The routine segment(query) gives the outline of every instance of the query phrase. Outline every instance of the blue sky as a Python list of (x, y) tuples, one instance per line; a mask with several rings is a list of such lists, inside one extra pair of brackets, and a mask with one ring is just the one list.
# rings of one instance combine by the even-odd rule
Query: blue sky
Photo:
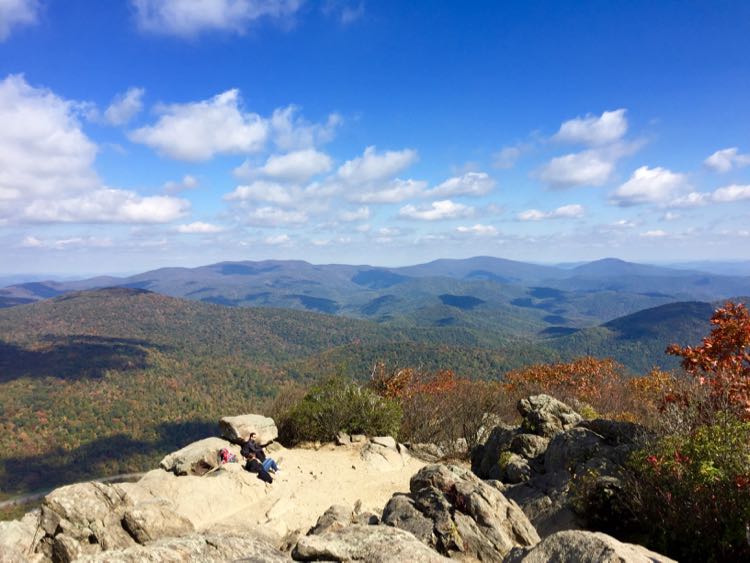
[(397, 265), (484, 254), (537, 262), (577, 261), (611, 256), (653, 262), (705, 259), (750, 259), (750, 6), (747, 2), (441, 2), (269, 0), (0, 0), (0, 273), (37, 272), (77, 273), (132, 272), (163, 266), (193, 266), (224, 260), (299, 258), (311, 261)]

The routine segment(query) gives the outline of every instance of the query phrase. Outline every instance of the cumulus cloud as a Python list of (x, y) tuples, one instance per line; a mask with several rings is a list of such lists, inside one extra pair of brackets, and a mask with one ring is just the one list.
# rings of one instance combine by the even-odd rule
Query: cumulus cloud
[(593, 149), (554, 158), (537, 172), (539, 179), (553, 187), (560, 188), (589, 185), (594, 186), (601, 186), (609, 180), (615, 168), (616, 159), (611, 154), (598, 150)]
[(205, 161), (220, 153), (236, 154), (257, 152), (262, 149), (268, 136), (268, 123), (256, 114), (243, 112), (240, 107), (240, 98), (238, 89), (232, 89), (206, 100), (197, 102), (167, 105), (160, 108), (161, 116), (155, 124), (137, 129), (130, 133), (130, 139), (135, 142), (144, 144), (174, 159), (190, 161)]
[(281, 234), (277, 235), (271, 235), (264, 238), (263, 243), (270, 245), (283, 245), (287, 244), (291, 241), (290, 237), (286, 234)]
[(250, 184), (239, 186), (230, 193), (224, 196), (224, 199), (228, 201), (257, 201), (271, 203), (285, 206), (299, 201), (299, 194), (293, 189), (279, 183), (265, 180), (259, 180)]
[(339, 214), (339, 220), (346, 222), (361, 221), (365, 221), (369, 219), (371, 214), (369, 207), (365, 206), (359, 208), (355, 210), (348, 211), (344, 211)]
[(192, 223), (179, 225), (176, 229), (177, 232), (185, 234), (209, 234), (222, 232), (224, 228), (220, 226), (208, 223), (198, 221)]
[(107, 123), (114, 125), (122, 125), (128, 122), (143, 109), (143, 104), (142, 99), (145, 92), (144, 88), (129, 88), (127, 91), (115, 97), (115, 98), (105, 111), (104, 116)]
[(612, 201), (621, 206), (630, 206), (649, 203), (668, 204), (678, 199), (687, 186), (685, 174), (676, 173), (661, 167), (650, 168), (644, 165), (633, 172), (630, 179), (619, 187), (612, 196)]
[(33, 24), (37, 22), (39, 11), (39, 4), (38, 0), (0, 0), (0, 41), (6, 40), (10, 35), (13, 29), (20, 26)]
[(57, 222), (96, 223), (167, 223), (183, 217), (190, 210), (190, 203), (186, 200), (168, 196), (155, 196), (143, 197), (132, 191), (108, 188), (103, 188), (74, 197), (36, 200), (27, 205), (22, 211), (23, 219), (32, 222), (52, 223)]
[(349, 185), (361, 185), (384, 181), (391, 178), (415, 163), (419, 157), (414, 149), (405, 149), (398, 151), (386, 151), (379, 154), (374, 146), (368, 146), (362, 156), (350, 160), (341, 165), (337, 172), (338, 179)]
[(419, 220), (432, 221), (454, 219), (467, 217), (472, 215), (474, 211), (472, 207), (461, 204), (455, 203), (450, 200), (442, 200), (433, 202), (430, 206), (417, 207), (411, 204), (402, 207), (399, 212), (399, 217), (403, 218)]
[(274, 110), (270, 120), (270, 126), (274, 142), (281, 150), (290, 151), (314, 147), (331, 141), (335, 136), (337, 130), (344, 121), (338, 113), (330, 113), (325, 123), (312, 123), (299, 116), (299, 108), (296, 104)]
[(456, 229), (457, 232), (463, 234), (471, 234), (479, 236), (494, 236), (498, 234), (498, 230), (494, 226), (481, 224), (476, 224), (472, 226), (458, 226)]
[(332, 159), (326, 154), (313, 149), (306, 149), (279, 155), (271, 155), (263, 166), (257, 169), (256, 173), (281, 180), (300, 183), (308, 180), (312, 177), (329, 171), (332, 167)]
[(354, 2), (347, 0), (326, 0), (322, 6), (322, 10), (325, 15), (338, 19), (342, 25), (348, 25), (358, 20), (364, 15), (365, 11), (364, 1)]
[(398, 203), (411, 198), (422, 195), (427, 185), (426, 182), (412, 179), (404, 180), (397, 178), (382, 186), (373, 187), (362, 192), (353, 191), (347, 197), (352, 201), (356, 201), (364, 203), (374, 203), (379, 204)]
[(164, 184), (163, 189), (165, 193), (172, 194), (194, 189), (198, 187), (199, 183), (197, 179), (190, 175), (186, 175), (179, 181), (169, 181)]
[(294, 15), (302, 4), (302, 0), (131, 0), (136, 12), (137, 23), (142, 30), (154, 33), (187, 37), (208, 31), (223, 31), (241, 34), (246, 31), (250, 24), (262, 18), (266, 18), (279, 20), (289, 18)]
[(716, 151), (703, 162), (705, 166), (717, 172), (728, 172), (734, 169), (750, 165), (750, 154), (740, 154), (738, 147), (734, 147)]
[(663, 238), (669, 236), (668, 233), (663, 230), (650, 230), (645, 232), (644, 232), (639, 235), (643, 238), (650, 238), (654, 239), (659, 238)]
[(98, 149), (83, 133), (75, 111), (75, 104), (58, 97), (48, 90), (34, 88), (28, 84), (22, 76), (12, 75), (0, 81), (0, 173), (0, 202), (53, 196), (95, 188), (100, 182), (91, 169)]
[(583, 144), (593, 146), (597, 146), (612, 143), (619, 140), (626, 134), (628, 127), (625, 108), (612, 111), (605, 111), (599, 116), (588, 114), (583, 117), (579, 117), (564, 122), (557, 133), (553, 136), (553, 140), (562, 142)]
[(58, 250), (63, 250), (69, 248), (100, 248), (109, 247), (113, 244), (111, 239), (107, 237), (93, 237), (89, 236), (83, 237), (72, 237), (56, 239), (41, 239), (30, 234), (24, 238), (20, 245), (22, 248), (42, 248)]
[(576, 204), (572, 204), (559, 207), (553, 211), (545, 212), (535, 209), (529, 209), (518, 214), (517, 218), (522, 221), (538, 221), (548, 219), (566, 219), (583, 217), (585, 213), (585, 209), (582, 205)]
[(159, 223), (172, 221), (184, 215), (191, 205), (186, 200), (165, 196), (142, 196), (132, 191), (104, 187), (92, 168), (98, 147), (85, 136), (78, 120), (77, 103), (62, 99), (48, 90), (31, 87), (22, 76), (10, 76), (0, 82), (0, 202), (0, 219), (31, 222), (133, 223)]
[(514, 146), (507, 146), (492, 155), (492, 164), (494, 168), (503, 169), (508, 169), (513, 168), (525, 149), (525, 145), (518, 145)]
[(294, 210), (287, 210), (271, 206), (266, 206), (247, 210), (245, 214), (239, 217), (248, 224), (263, 227), (273, 227), (300, 224), (304, 223), (309, 219), (305, 212)]
[(723, 203), (728, 203), (750, 199), (750, 184), (746, 185), (737, 185), (736, 184), (720, 188), (714, 191), (711, 198), (714, 202)]
[(443, 182), (434, 188), (428, 191), (425, 195), (436, 197), (446, 197), (462, 195), (471, 196), (480, 196), (488, 193), (495, 187), (495, 181), (487, 174), (483, 172), (468, 172), (461, 176), (453, 177)]

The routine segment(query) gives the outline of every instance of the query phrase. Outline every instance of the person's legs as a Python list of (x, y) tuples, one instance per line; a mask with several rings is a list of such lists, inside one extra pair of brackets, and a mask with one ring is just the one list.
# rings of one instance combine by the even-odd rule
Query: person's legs
[(275, 472), (278, 471), (278, 467), (276, 463), (272, 458), (268, 457), (263, 462), (263, 469), (266, 471), (271, 471), (271, 470)]

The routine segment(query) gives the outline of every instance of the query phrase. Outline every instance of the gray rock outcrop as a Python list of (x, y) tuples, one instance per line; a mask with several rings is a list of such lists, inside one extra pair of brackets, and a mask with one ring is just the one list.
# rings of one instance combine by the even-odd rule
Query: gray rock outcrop
[(335, 531), (329, 531), (319, 535), (311, 535), (301, 538), (292, 552), (292, 557), (299, 561), (366, 561), (372, 563), (390, 563), (396, 561), (407, 561), (417, 563), (436, 563), (448, 560), (420, 541), (409, 532), (389, 526), (352, 525)]
[[(519, 401), (518, 409), (523, 418), (520, 427), (501, 425), (493, 429), (486, 444), (478, 447), (472, 452), (472, 470), (483, 479), (498, 479), (508, 484), (506, 496), (519, 504), (543, 538), (559, 530), (580, 529), (583, 524), (581, 515), (574, 512), (572, 500), (575, 492), (570, 485), (575, 481), (586, 480), (590, 491), (598, 491), (603, 504), (601, 514), (611, 513), (616, 518), (622, 488), (620, 480), (622, 467), (631, 451), (636, 447), (644, 433), (643, 428), (633, 423), (602, 420), (585, 421), (568, 406), (546, 395), (537, 395)], [(587, 514), (590, 519), (597, 515)]]
[(226, 417), (221, 418), (219, 422), (221, 436), (232, 443), (239, 444), (245, 441), (250, 432), (255, 432), (260, 443), (266, 443), (278, 439), (278, 429), (273, 419), (261, 415), (253, 414), (247, 414), (245, 415)]
[(374, 437), (361, 448), (360, 456), (364, 463), (370, 468), (381, 471), (389, 471), (403, 468), (407, 464), (409, 457), (406, 447), (397, 443), (395, 439), (391, 437)]
[(271, 544), (259, 538), (255, 538), (249, 533), (241, 534), (196, 534), (175, 538), (165, 538), (144, 546), (139, 545), (124, 549), (108, 551), (100, 554), (83, 556), (75, 561), (82, 563), (140, 563), (146, 561), (154, 563), (170, 563), (180, 561), (199, 561), (203, 563), (225, 563), (229, 561), (266, 562), (272, 563), (289, 561), (289, 556), (282, 553)]
[(562, 531), (551, 535), (532, 548), (516, 548), (504, 559), (502, 563), (542, 563), (555, 562), (596, 563), (676, 563), (672, 559), (649, 550), (641, 546), (621, 542), (610, 536), (598, 532), (576, 531)]
[(539, 537), (528, 519), (517, 505), (503, 496), (499, 489), (481, 480), (469, 471), (458, 466), (430, 465), (423, 468), (411, 478), (409, 495), (394, 495), (384, 509), (382, 520), (384, 524), (407, 530), (422, 541), (444, 555), (470, 560), (499, 561), (515, 546), (530, 546), (539, 541)]
[(225, 439), (214, 437), (210, 437), (190, 444), (181, 449), (166, 456), (160, 461), (160, 467), (177, 475), (202, 475), (217, 468), (219, 464), (219, 451), (224, 448), (228, 448), (240, 458), (240, 447), (232, 444)]

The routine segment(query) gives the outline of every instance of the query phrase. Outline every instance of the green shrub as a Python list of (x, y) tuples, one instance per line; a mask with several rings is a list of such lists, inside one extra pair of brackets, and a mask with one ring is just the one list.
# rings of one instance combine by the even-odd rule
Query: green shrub
[(395, 401), (384, 398), (352, 381), (341, 378), (332, 378), (311, 388), (306, 395), (282, 416), (278, 422), (281, 441), (292, 444), (302, 441), (329, 441), (334, 439), (337, 433), (342, 431), (350, 434), (385, 435), (397, 436), (399, 429), (401, 414), (401, 409)]
[(695, 431), (686, 435), (671, 435), (660, 439), (631, 456), (630, 468), (633, 473), (627, 484), (634, 514), (642, 526), (640, 540), (652, 548), (681, 561), (750, 561), (750, 547), (746, 536), (750, 519), (750, 423), (741, 421), (729, 415), (723, 415), (713, 424), (698, 427)]

